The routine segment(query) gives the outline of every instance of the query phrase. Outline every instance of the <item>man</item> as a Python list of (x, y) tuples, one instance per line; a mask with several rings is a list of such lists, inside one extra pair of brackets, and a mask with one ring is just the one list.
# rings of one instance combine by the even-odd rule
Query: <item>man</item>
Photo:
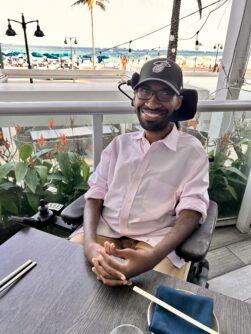
[[(84, 215), (84, 250), (87, 258), (93, 266), (92, 270), (103, 283), (111, 286), (131, 284), (131, 278), (148, 270), (154, 269), (185, 280), (189, 269), (189, 264), (177, 256), (174, 250), (190, 235), (199, 224), (204, 222), (208, 205), (208, 158), (200, 142), (192, 136), (179, 132), (174, 124), (170, 122), (170, 116), (179, 109), (182, 103), (182, 83), (183, 79), (181, 70), (177, 64), (165, 58), (148, 61), (142, 68), (140, 74), (133, 75), (132, 86), (134, 93), (133, 104), (143, 131), (125, 134), (116, 137), (102, 153), (100, 164), (89, 179), (90, 188), (85, 196), (86, 202)], [(83, 234), (74, 237), (77, 243), (83, 236)]]

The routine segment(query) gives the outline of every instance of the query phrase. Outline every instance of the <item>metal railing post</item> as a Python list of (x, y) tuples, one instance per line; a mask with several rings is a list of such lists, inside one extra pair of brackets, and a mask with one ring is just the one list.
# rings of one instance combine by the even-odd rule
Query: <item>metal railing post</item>
[(103, 149), (103, 115), (101, 114), (95, 114), (92, 116), (93, 136), (92, 140), (93, 144), (93, 153), (94, 169), (96, 168), (100, 160), (101, 153)]

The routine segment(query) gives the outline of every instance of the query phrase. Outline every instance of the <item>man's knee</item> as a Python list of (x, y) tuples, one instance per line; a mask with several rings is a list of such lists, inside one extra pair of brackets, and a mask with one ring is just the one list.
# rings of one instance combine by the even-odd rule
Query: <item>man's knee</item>
[(79, 244), (83, 246), (84, 242), (84, 233), (82, 232), (81, 232), (74, 234), (74, 233), (71, 235), (70, 236), (68, 239), (72, 242)]

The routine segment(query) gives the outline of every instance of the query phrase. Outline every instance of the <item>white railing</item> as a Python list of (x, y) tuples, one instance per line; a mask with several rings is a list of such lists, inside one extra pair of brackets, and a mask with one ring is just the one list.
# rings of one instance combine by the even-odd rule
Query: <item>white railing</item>
[(45, 79), (56, 79), (63, 80), (67, 79), (72, 80), (87, 78), (97, 78), (95, 79), (104, 78), (119, 78), (126, 75), (130, 75), (131, 74), (127, 71), (115, 69), (107, 69), (93, 70), (89, 69), (85, 70), (81, 70), (77, 69), (78, 70), (70, 69), (65, 70), (57, 69), (28, 69), (12, 68), (10, 69), (3, 69), (2, 72), (9, 78), (22, 78)]
[[(69, 115), (69, 109), (72, 114), (90, 115), (93, 114), (129, 114), (134, 111), (129, 102), (125, 101), (75, 101), (77, 102), (69, 101), (32, 101), (30, 102), (22, 101), (16, 102), (0, 102), (0, 121), (2, 116), (17, 116), (24, 115), (28, 116), (39, 115), (48, 115), (52, 114), (57, 115)], [(251, 101), (247, 100), (225, 100), (221, 101), (209, 100), (199, 101), (197, 109), (198, 112), (236, 112), (251, 111)]]

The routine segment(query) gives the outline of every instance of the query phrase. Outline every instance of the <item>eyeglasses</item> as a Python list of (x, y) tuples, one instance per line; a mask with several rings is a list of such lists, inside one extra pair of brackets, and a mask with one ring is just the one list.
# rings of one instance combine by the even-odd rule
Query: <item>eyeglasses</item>
[(146, 87), (139, 87), (136, 91), (136, 93), (139, 99), (145, 100), (149, 100), (154, 94), (159, 102), (171, 102), (176, 94), (175, 93), (170, 91), (171, 90), (158, 90), (156, 91)]

